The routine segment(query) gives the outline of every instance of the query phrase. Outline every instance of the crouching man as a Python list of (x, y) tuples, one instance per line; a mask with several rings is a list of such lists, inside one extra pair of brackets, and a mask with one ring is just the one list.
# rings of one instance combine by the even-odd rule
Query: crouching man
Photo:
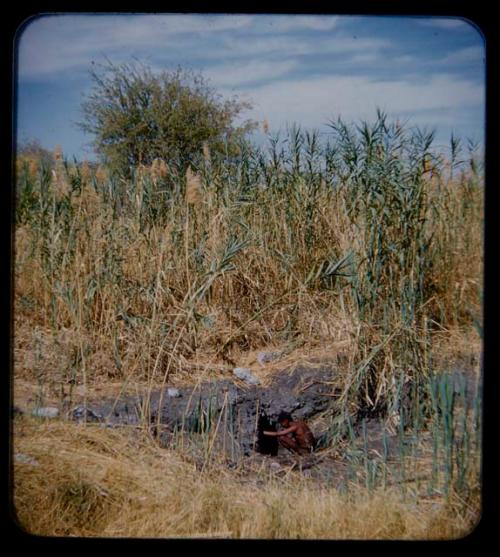
[(286, 412), (281, 412), (278, 418), (278, 422), (284, 429), (277, 432), (271, 431), (264, 431), (263, 434), (269, 436), (278, 437), (279, 443), (284, 447), (294, 452), (302, 455), (307, 454), (313, 451), (316, 443), (314, 436), (305, 422), (301, 420), (293, 421), (291, 415)]

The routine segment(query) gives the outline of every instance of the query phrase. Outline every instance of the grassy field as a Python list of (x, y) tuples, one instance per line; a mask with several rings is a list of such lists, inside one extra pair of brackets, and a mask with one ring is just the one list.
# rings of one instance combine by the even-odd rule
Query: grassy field
[(477, 524), (479, 485), (472, 485), (472, 493), (466, 501), (455, 491), (446, 498), (433, 495), (416, 498), (394, 486), (369, 490), (354, 483), (348, 492), (342, 492), (326, 484), (312, 481), (301, 474), (278, 475), (272, 472), (229, 470), (221, 463), (213, 463), (202, 471), (187, 454), (161, 449), (145, 435), (95, 427), (53, 422), (42, 424), (24, 418), (16, 427), (15, 448), (18, 453), (30, 455), (38, 464), (17, 463), (14, 477), (14, 501), (19, 524), (30, 533), (55, 536), (237, 538), (252, 539), (451, 539), (465, 536)]
[(148, 437), (61, 422), (36, 421), (25, 416), (15, 420), (14, 451), (34, 457), (39, 466), (19, 462), (14, 465), (14, 499), (20, 523), (30, 532), (52, 535), (149, 536), (276, 538), (452, 538), (466, 534), (477, 521), (480, 510), (480, 399), (467, 407), (444, 373), (458, 366), (468, 369), (477, 384), (481, 351), (481, 328), (483, 184), (479, 157), (454, 141), (446, 158), (432, 147), (432, 135), (404, 128), (379, 114), (376, 123), (350, 126), (338, 120), (326, 145), (317, 134), (291, 128), (285, 138), (270, 137), (266, 148), (242, 147), (238, 158), (213, 157), (207, 144), (185, 173), (170, 160), (136, 168), (130, 181), (111, 174), (105, 167), (66, 161), (58, 150), (50, 166), (28, 156), (17, 160), (15, 260), (14, 400), (23, 406), (72, 404), (107, 390), (147, 390), (199, 381), (200, 373), (215, 378), (252, 359), (258, 349), (279, 348), (291, 362), (320, 353), (343, 370), (341, 417), (356, 412), (390, 418), (399, 411), (404, 384), (412, 391), (411, 433), (426, 432), (431, 449), (423, 464), (437, 481), (422, 491), (368, 481), (370, 464), (360, 459), (361, 478), (346, 493), (292, 473), (286, 479), (255, 473), (247, 477), (212, 461), (201, 473), (188, 454), (161, 449)]

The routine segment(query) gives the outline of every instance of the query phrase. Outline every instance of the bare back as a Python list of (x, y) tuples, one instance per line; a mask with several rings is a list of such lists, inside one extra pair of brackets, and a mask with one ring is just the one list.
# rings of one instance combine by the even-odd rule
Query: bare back
[(310, 449), (314, 448), (316, 441), (313, 434), (307, 425), (304, 421), (297, 421), (291, 422), (290, 427), (296, 427), (294, 434), (293, 434), (296, 440), (299, 447), (310, 450)]

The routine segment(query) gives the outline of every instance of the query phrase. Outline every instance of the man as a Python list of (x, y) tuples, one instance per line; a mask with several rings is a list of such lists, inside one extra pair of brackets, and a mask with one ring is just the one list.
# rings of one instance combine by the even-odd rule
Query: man
[(292, 416), (286, 412), (281, 412), (278, 418), (278, 422), (284, 429), (277, 432), (273, 431), (264, 431), (263, 434), (267, 436), (278, 437), (281, 445), (290, 450), (299, 454), (307, 454), (313, 451), (315, 446), (316, 441), (311, 431), (305, 422), (300, 420), (296, 421), (292, 421)]

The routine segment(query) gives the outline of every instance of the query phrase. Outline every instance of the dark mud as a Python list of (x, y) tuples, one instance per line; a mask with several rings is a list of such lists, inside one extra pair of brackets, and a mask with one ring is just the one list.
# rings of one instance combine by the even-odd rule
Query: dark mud
[[(396, 460), (402, 449), (401, 429), (397, 423), (391, 426), (383, 419), (359, 415), (353, 419), (351, 431), (333, 448), (324, 443), (328, 432), (326, 423), (340, 411), (336, 406), (341, 383), (339, 374), (333, 366), (326, 365), (314, 368), (299, 366), (275, 375), (269, 386), (249, 385), (229, 379), (203, 382), (198, 385), (154, 392), (149, 397), (131, 396), (89, 402), (86, 409), (79, 407), (73, 409), (69, 416), (74, 420), (101, 423), (106, 426), (147, 425), (161, 446), (175, 448), (182, 437), (201, 444), (210, 437), (210, 450), (225, 457), (229, 466), (236, 466), (240, 469), (266, 471), (285, 476), (293, 470), (301, 471), (304, 475), (342, 487), (348, 484), (359, 465), (371, 459), (386, 463)], [(275, 439), (262, 435), (262, 429), (275, 429), (280, 411), (290, 412), (294, 418), (307, 420), (319, 443), (314, 454), (303, 456), (294, 455), (278, 445)], [(465, 397), (471, 405), (477, 387), (471, 374), (457, 369), (450, 372), (456, 393), (465, 392)], [(402, 398), (411, 405), (410, 393)], [(329, 420), (321, 420), (328, 413)]]
[(176, 389), (175, 396), (170, 396), (167, 388), (160, 392), (154, 392), (148, 397), (123, 397), (119, 399), (105, 399), (88, 403), (87, 408), (78, 407), (72, 411), (71, 418), (81, 421), (99, 422), (110, 425), (135, 425), (149, 423), (152, 432), (163, 446), (168, 446), (178, 433), (204, 434), (217, 428), (217, 444), (229, 451), (233, 457), (248, 456), (254, 451), (272, 454), (274, 450), (271, 443), (267, 446), (259, 430), (276, 427), (276, 419), (281, 411), (291, 412), (295, 419), (310, 420), (328, 409), (332, 410), (338, 389), (335, 389), (335, 370), (327, 366), (319, 368), (297, 367), (276, 376), (269, 386), (248, 385), (228, 379), (202, 383), (198, 385)]

